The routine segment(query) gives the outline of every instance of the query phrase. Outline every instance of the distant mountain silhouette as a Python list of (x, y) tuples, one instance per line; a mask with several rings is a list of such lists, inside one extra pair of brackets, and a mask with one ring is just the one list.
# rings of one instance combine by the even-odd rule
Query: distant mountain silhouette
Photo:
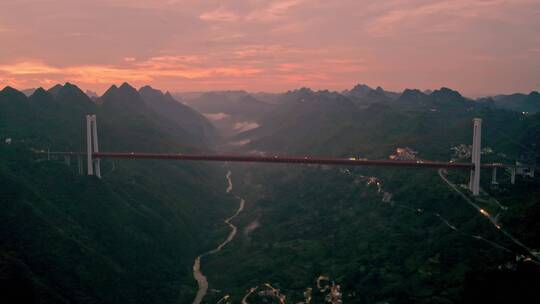
[(285, 101), (280, 102), (275, 109), (262, 119), (260, 127), (237, 135), (238, 140), (250, 140), (248, 147), (256, 150), (271, 151), (278, 146), (280, 152), (286, 151), (290, 153), (295, 153), (318, 142), (328, 140), (330, 136), (337, 136), (335, 132), (339, 126), (352, 122), (360, 111), (350, 98), (335, 92), (323, 91), (315, 92), (310, 89), (304, 88), (298, 90), (287, 92), (280, 97)]
[(56, 97), (58, 93), (62, 88), (63, 86), (59, 84), (57, 84), (52, 87), (48, 89), (48, 92), (54, 97)]
[(218, 140), (219, 136), (214, 126), (202, 115), (190, 107), (183, 104), (175, 100), (169, 92), (164, 93), (149, 86), (144, 86), (139, 89), (139, 93), (146, 105), (151, 109), (161, 116), (169, 120), (188, 132), (194, 137), (198, 137), (203, 138), (207, 141), (206, 144), (211, 145), (215, 144)]
[(106, 108), (113, 108), (126, 111), (133, 110), (142, 111), (146, 108), (145, 104), (137, 90), (133, 87), (127, 83), (123, 83), (120, 87), (113, 85), (98, 99), (98, 103), (102, 104)]
[(1, 96), (6, 99), (5, 102), (11, 102), (7, 100), (8, 98), (18, 100), (25, 99), (26, 95), (21, 92), (10, 86), (6, 86), (1, 92), (0, 90), (0, 96)]
[[(204, 117), (194, 111), (189, 111), (186, 107), (181, 105), (174, 101), (170, 95), (159, 92), (152, 91), (149, 87), (141, 90), (146, 99), (133, 87), (127, 83), (123, 83), (120, 87), (113, 85), (96, 101), (100, 104), (101, 113), (111, 120), (117, 120), (116, 124), (122, 130), (110, 130), (113, 132), (129, 133), (131, 127), (131, 132), (139, 131), (147, 135), (165, 133), (173, 137), (176, 141), (193, 148), (198, 148), (207, 149), (209, 144), (215, 141), (215, 136), (209, 127), (203, 128), (204, 122)], [(184, 121), (180, 118), (173, 118), (172, 115), (181, 113)], [(150, 141), (155, 142), (160, 141), (160, 139), (151, 137)], [(198, 121), (199, 124), (186, 123), (189, 121)], [(132, 141), (126, 141), (126, 144), (132, 144)], [(133, 149), (126, 145), (125, 149)], [(147, 148), (151, 149), (152, 143)]]
[(417, 89), (405, 89), (399, 97), (396, 102), (399, 107), (416, 108), (420, 107), (424, 108), (432, 105), (433, 99), (428, 95)]
[(506, 109), (519, 112), (524, 112), (535, 113), (540, 111), (540, 92), (534, 91), (529, 94), (525, 94), (519, 93), (508, 95), (500, 95), (493, 97), (494, 102), (495, 106), (499, 108)]
[(349, 91), (345, 92), (345, 95), (353, 96), (355, 97), (362, 98), (366, 96), (371, 92), (374, 90), (374, 89), (364, 84), (358, 84)]
[(444, 87), (440, 89), (432, 91), (428, 94), (417, 89), (405, 89), (397, 100), (395, 106), (400, 109), (412, 111), (439, 111), (444, 110), (451, 111), (465, 111), (469, 107), (475, 106), (474, 105), (473, 101), (464, 97), (457, 91)]
[(367, 93), (364, 97), (360, 99), (362, 103), (370, 104), (373, 103), (389, 103), (395, 100), (396, 97), (390, 97), (389, 94), (380, 87), (378, 87), (374, 90), (372, 90)]
[(50, 105), (54, 104), (55, 100), (55, 97), (50, 93), (41, 87), (40, 87), (36, 89), (35, 89), (33, 93), (28, 97), (32, 102), (37, 103), (44, 103)]
[(29, 88), (21, 90), (21, 92), (27, 96), (28, 97), (32, 95), (37, 88)]
[[(70, 144), (74, 138), (82, 138), (84, 115), (95, 112), (96, 108), (92, 101), (74, 85), (68, 84), (55, 86), (52, 95), (50, 90), (46, 91), (42, 88), (37, 88), (29, 98), (22, 93), (9, 87), (4, 89), (0, 94), (0, 122), (4, 125), (2, 134), (24, 141), (32, 142), (37, 146), (50, 146), (53, 137), (56, 147), (61, 148), (80, 149), (80, 146), (74, 146)], [(67, 124), (71, 127), (66, 128)]]
[(272, 105), (263, 102), (255, 98), (246, 92), (242, 91), (226, 91), (224, 92), (208, 92), (195, 99), (190, 101), (190, 105), (202, 113), (223, 113), (241, 118), (242, 119), (255, 119), (263, 115), (272, 108)]
[(457, 91), (444, 87), (440, 88), (440, 89), (433, 91), (430, 95), (439, 100), (446, 100), (451, 101), (464, 100), (464, 97)]
[[(69, 83), (62, 85), (58, 84), (48, 89), (38, 88), (28, 98), (21, 92), (10, 87), (4, 88), (0, 93), (1, 106), (0, 121), (4, 121), (6, 126), (5, 133), (15, 137), (36, 140), (42, 145), (54, 137), (59, 149), (75, 138), (82, 138), (85, 131), (85, 114), (96, 114), (100, 117), (98, 123), (101, 131), (111, 132), (111, 136), (102, 137), (104, 144), (111, 146), (107, 138), (115, 137), (118, 133), (128, 134), (139, 130), (139, 136), (149, 136), (148, 142), (161, 141), (160, 136), (149, 135), (167, 133), (183, 146), (198, 149), (206, 149), (218, 140), (217, 132), (204, 116), (187, 106), (176, 102), (169, 93), (165, 94), (147, 87), (141, 90), (146, 98), (142, 97), (137, 90), (127, 83), (123, 83), (120, 87), (113, 85), (100, 97), (94, 100), (87, 96), (79, 87)], [(66, 124), (77, 127), (59, 132)], [(123, 148), (132, 148), (133, 140), (125, 138), (125, 142), (131, 144)], [(73, 149), (82, 149), (82, 147), (69, 147)], [(52, 130), (58, 130), (56, 136)], [(154, 147), (161, 144), (154, 143)], [(121, 146), (120, 140), (117, 145)]]
[(92, 99), (97, 98), (98, 96), (98, 95), (95, 91), (87, 90), (86, 89), (85, 94)]
[(358, 104), (363, 105), (367, 105), (378, 102), (390, 102), (398, 98), (401, 94), (393, 92), (386, 91), (380, 86), (374, 89), (367, 85), (363, 84), (357, 84), (353, 89), (344, 91), (343, 94), (351, 98)]
[(62, 104), (69, 105), (75, 107), (79, 107), (83, 110), (90, 110), (95, 108), (95, 103), (77, 86), (70, 83), (65, 83), (56, 93), (55, 98), (57, 102)]
[[(361, 98), (352, 95), (326, 91), (314, 91), (307, 88), (286, 92), (279, 97), (283, 100), (277, 103), (275, 109), (267, 114), (261, 122), (261, 127), (236, 135), (235, 140), (240, 141), (250, 140), (242, 149), (296, 154), (308, 151), (318, 154), (336, 153), (339, 147), (354, 147), (356, 142), (369, 142), (371, 147), (399, 142), (419, 143), (431, 142), (425, 138), (430, 136), (441, 137), (451, 129), (460, 130), (448, 137), (450, 142), (466, 142), (470, 140), (470, 122), (473, 117), (485, 115), (485, 107), (463, 96), (457, 91), (443, 87), (428, 94), (416, 89), (405, 89), (396, 100), (387, 96), (382, 88), (372, 89), (362, 85), (365, 95)], [(494, 120), (486, 122), (504, 126), (505, 121), (511, 121), (515, 118), (513, 114), (501, 114), (499, 122)], [(428, 150), (443, 154), (449, 147), (435, 146)], [(372, 157), (385, 157), (382, 155), (372, 155)], [(367, 148), (364, 153), (370, 153)], [(380, 151), (380, 147), (374, 150)]]

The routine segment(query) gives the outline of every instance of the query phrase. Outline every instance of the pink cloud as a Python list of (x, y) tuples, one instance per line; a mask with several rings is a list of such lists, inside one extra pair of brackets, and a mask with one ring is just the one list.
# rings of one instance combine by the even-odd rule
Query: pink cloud
[(239, 16), (233, 12), (221, 8), (207, 12), (202, 13), (199, 17), (201, 20), (208, 21), (216, 21), (227, 22), (231, 22), (239, 20)]
[[(509, 17), (504, 16), (504, 11), (508, 5), (508, 1), (500, 0), (454, 0), (452, 1), (431, 1), (420, 4), (410, 4), (387, 10), (387, 11), (376, 18), (370, 23), (368, 30), (371, 34), (378, 35), (389, 35), (402, 33), (404, 29), (409, 30), (412, 26), (415, 30), (426, 31), (434, 31), (433, 26), (443, 29), (450, 30), (456, 30), (467, 26), (463, 19), (485, 18), (486, 19), (499, 19), (503, 21)], [(513, 3), (530, 3), (530, 0), (517, 0)]]
[(264, 22), (268, 22), (277, 20), (287, 16), (292, 16), (291, 10), (296, 7), (297, 7), (306, 2), (305, 0), (283, 0), (281, 1), (272, 1), (266, 6), (255, 10), (246, 16), (246, 20), (251, 21)]
[(247, 1), (173, 0), (133, 1), (129, 0), (57, 1), (28, 0), (24, 1), (0, 1), (0, 38), (3, 42), (0, 52), (0, 85), (11, 84), (21, 88), (67, 81), (78, 82), (86, 88), (99, 91), (111, 84), (129, 81), (137, 85), (149, 84), (169, 90), (247, 89), (257, 91), (280, 91), (302, 86), (342, 90), (362, 81), (396, 90), (408, 87), (428, 88), (449, 85), (463, 92), (473, 94), (492, 90), (525, 91), (539, 88), (540, 63), (537, 59), (540, 44), (540, 5), (537, 0), (451, 0), (337, 0), (267, 0)]

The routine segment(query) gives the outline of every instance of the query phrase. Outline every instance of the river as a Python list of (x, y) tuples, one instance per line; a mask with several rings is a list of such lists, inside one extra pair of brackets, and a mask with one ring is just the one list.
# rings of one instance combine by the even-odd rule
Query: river
[[(201, 259), (202, 257), (214, 254), (222, 250), (224, 246), (231, 242), (235, 237), (237, 233), (238, 229), (231, 221), (236, 217), (243, 211), (245, 204), (245, 200), (235, 195), (235, 196), (239, 201), (239, 206), (235, 213), (224, 221), (231, 229), (231, 230), (227, 238), (215, 248), (198, 256), (195, 260), (193, 266), (193, 278), (197, 281), (198, 285), (198, 290), (195, 298), (192, 304), (200, 304), (202, 300), (208, 291), (208, 281), (206, 277), (201, 270)], [(231, 171), (227, 171), (226, 177), (228, 184), (226, 191), (228, 193), (232, 192), (233, 186), (231, 175), (232, 175)]]

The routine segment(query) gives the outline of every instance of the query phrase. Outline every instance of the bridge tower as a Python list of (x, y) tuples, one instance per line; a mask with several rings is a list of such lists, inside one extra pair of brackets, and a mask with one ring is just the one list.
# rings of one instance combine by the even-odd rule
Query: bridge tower
[(472, 146), (471, 161), (474, 166), (470, 173), (470, 177), (469, 188), (473, 195), (474, 196), (478, 196), (480, 187), (480, 179), (481, 157), (481, 130), (482, 118), (473, 118), (473, 139)]
[(87, 129), (87, 175), (94, 175), (95, 172), (96, 177), (101, 178), (100, 163), (100, 158), (94, 159), (92, 153), (96, 153), (99, 152), (96, 115), (86, 115)]

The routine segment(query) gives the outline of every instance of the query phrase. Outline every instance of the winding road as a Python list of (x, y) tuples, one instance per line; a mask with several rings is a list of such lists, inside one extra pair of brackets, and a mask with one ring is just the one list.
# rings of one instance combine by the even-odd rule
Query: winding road
[[(538, 261), (538, 257), (534, 254), (530, 248), (529, 248), (503, 228), (501, 226), (497, 221), (495, 217), (492, 216), (479, 206), (470, 199), (463, 193), (459, 190), (457, 186), (446, 178), (444, 175), (444, 170), (439, 168), (438, 172), (441, 179), (452, 189), (457, 193), (470, 205), (474, 208), (482, 215), (488, 219), (494, 227), (498, 230), (515, 244), (529, 254), (529, 256)], [(473, 236), (476, 238), (486, 240), (479, 236)], [(499, 206), (502, 208), (503, 207), (499, 202)]]
[[(201, 259), (202, 257), (214, 254), (222, 250), (224, 246), (231, 242), (235, 237), (238, 230), (236, 226), (230, 222), (236, 217), (243, 211), (245, 204), (245, 200), (235, 195), (235, 198), (239, 199), (240, 203), (238, 209), (232, 216), (228, 218), (224, 221), (231, 229), (231, 231), (226, 239), (214, 249), (213, 249), (198, 256), (195, 260), (193, 266), (193, 278), (197, 281), (198, 285), (198, 290), (195, 299), (193, 300), (193, 304), (200, 304), (202, 300), (208, 291), (208, 281), (205, 275), (201, 271)], [(226, 190), (227, 194), (231, 192), (233, 188), (233, 185), (231, 177), (231, 171), (227, 171), (226, 178), (228, 182), (228, 186)]]

